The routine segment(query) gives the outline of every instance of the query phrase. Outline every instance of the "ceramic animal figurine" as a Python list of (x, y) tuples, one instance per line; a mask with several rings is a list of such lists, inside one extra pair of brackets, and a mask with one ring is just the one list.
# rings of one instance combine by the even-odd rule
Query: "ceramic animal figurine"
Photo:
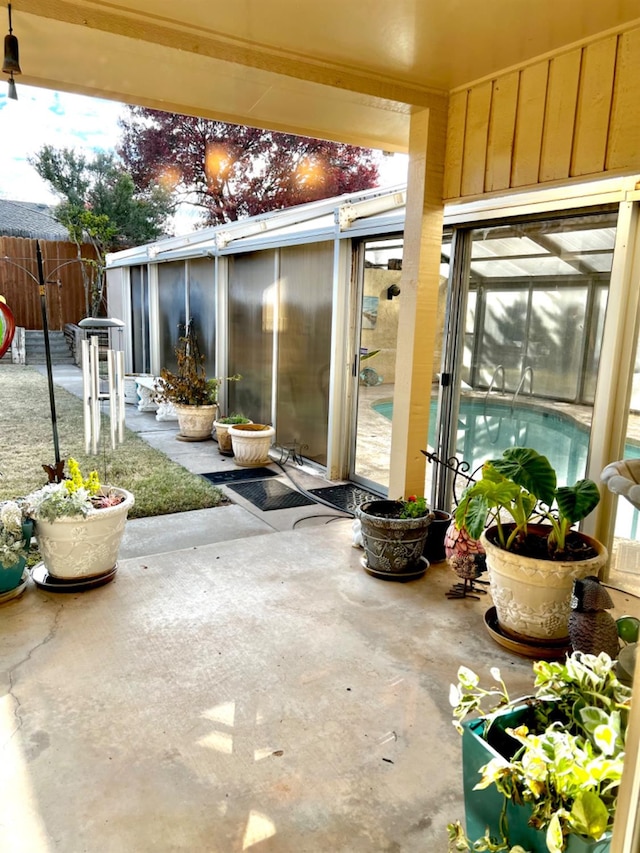
[(608, 592), (594, 575), (574, 580), (568, 628), (571, 645), (573, 650), (595, 655), (605, 652), (613, 659), (618, 658), (619, 646), (617, 624), (612, 615), (606, 611), (613, 607), (613, 602)]
[(445, 536), (445, 550), (448, 564), (457, 575), (462, 579), (462, 583), (455, 584), (446, 594), (446, 598), (471, 598), (479, 600), (478, 594), (486, 594), (486, 590), (477, 587), (476, 583), (485, 584), (486, 582), (478, 580), (479, 576), (486, 571), (486, 561), (485, 552), (480, 542), (471, 538), (464, 527), (458, 528), (453, 520)]

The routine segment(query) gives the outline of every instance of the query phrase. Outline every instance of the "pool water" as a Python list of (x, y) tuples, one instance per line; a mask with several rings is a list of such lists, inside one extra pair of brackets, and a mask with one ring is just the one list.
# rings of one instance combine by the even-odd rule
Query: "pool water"
[[(488, 459), (497, 458), (505, 448), (514, 446), (531, 447), (547, 457), (556, 471), (559, 486), (572, 484), (585, 477), (589, 439), (589, 429), (563, 413), (536, 405), (521, 403), (512, 408), (510, 404), (493, 401), (487, 403), (482, 399), (462, 399), (458, 421), (457, 440), (457, 455), (468, 462), (472, 472)], [(620, 500), (616, 516), (615, 536), (635, 540), (640, 530), (640, 513), (628, 502)], [(436, 426), (437, 401), (431, 401), (428, 445), (433, 449)], [(392, 418), (393, 402), (387, 401), (374, 404), (373, 408), (388, 419)], [(626, 444), (624, 458), (640, 458), (640, 447), (635, 444)]]
[[(486, 460), (500, 456), (505, 448), (514, 446), (531, 447), (547, 457), (557, 472), (558, 485), (571, 484), (585, 476), (589, 438), (588, 428), (564, 414), (553, 410), (522, 403), (512, 408), (511, 403), (486, 402), (482, 399), (462, 399), (460, 406), (457, 435), (457, 454), (469, 463), (473, 471)], [(431, 402), (428, 444), (433, 448), (436, 427), (437, 401)], [(385, 417), (391, 420), (394, 404), (389, 401), (374, 404), (373, 408)], [(625, 456), (639, 456), (637, 447), (628, 447)]]

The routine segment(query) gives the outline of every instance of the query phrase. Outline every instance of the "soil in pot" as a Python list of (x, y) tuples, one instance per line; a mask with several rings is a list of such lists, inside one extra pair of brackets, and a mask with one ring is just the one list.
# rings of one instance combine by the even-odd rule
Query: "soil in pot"
[[(570, 562), (591, 559), (598, 556), (598, 552), (583, 537), (579, 532), (573, 531), (568, 534), (565, 541), (565, 551), (560, 555), (550, 555), (547, 546), (547, 535), (549, 528), (542, 525), (530, 525), (531, 530), (521, 543), (515, 543), (511, 551), (526, 557), (544, 560), (566, 561)], [(487, 536), (493, 544), (499, 547), (497, 535)]]

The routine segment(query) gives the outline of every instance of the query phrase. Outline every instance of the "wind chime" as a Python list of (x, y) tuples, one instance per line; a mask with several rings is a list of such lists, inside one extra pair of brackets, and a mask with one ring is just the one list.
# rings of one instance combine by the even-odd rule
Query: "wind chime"
[(7, 98), (14, 100), (18, 99), (14, 76), (21, 74), (21, 70), (19, 62), (19, 47), (17, 37), (13, 34), (11, 4), (8, 4), (9, 33), (5, 36), (4, 43), (4, 54), (2, 72), (9, 75)]
[(112, 347), (112, 331), (117, 330), (121, 331), (125, 323), (117, 319), (87, 318), (77, 324), (82, 328), (90, 328), (107, 331), (110, 346), (106, 351), (106, 390), (102, 390), (100, 340), (98, 334), (91, 335), (89, 340), (82, 340), (83, 403), (85, 450), (86, 454), (97, 455), (100, 437), (102, 404), (108, 401), (111, 449), (115, 449), (124, 439), (125, 411), (124, 380), (124, 351)]

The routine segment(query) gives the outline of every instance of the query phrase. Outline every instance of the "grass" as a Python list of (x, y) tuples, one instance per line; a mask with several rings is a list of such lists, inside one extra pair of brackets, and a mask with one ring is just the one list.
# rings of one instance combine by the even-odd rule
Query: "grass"
[[(100, 444), (106, 439), (107, 449), (97, 457), (85, 455), (82, 405), (80, 399), (55, 385), (55, 400), (61, 459), (76, 458), (85, 477), (92, 469), (98, 471), (101, 482), (130, 490), (135, 495), (135, 504), (129, 513), (130, 519), (214, 507), (224, 502), (222, 492), (204, 479), (190, 472), (147, 444), (136, 434), (126, 428), (124, 443), (114, 450), (110, 448), (108, 419), (103, 417)], [(0, 501), (25, 495), (45, 484), (47, 480), (42, 464), (54, 465), (55, 457), (47, 380), (39, 373), (28, 367), (7, 364), (0, 367)]]

